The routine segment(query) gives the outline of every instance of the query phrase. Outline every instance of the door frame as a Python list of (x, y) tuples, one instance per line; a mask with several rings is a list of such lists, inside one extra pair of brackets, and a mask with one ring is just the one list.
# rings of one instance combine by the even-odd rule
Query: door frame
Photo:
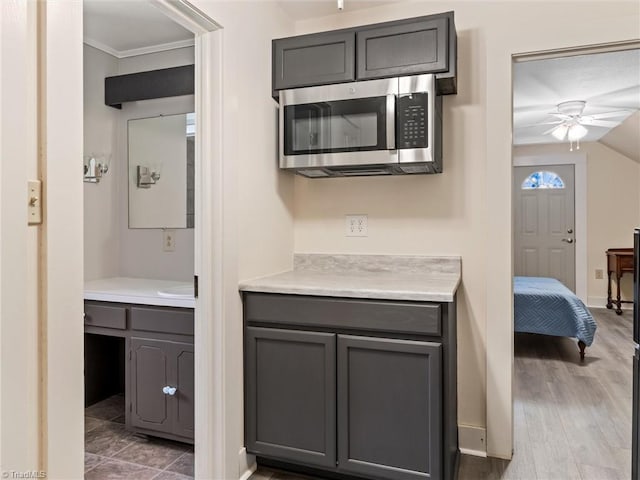
[[(82, 478), (84, 470), (83, 324), (82, 320), (83, 278), (83, 229), (82, 177), (79, 168), (82, 157), (82, 77), (82, 2), (47, 1), (40, 4), (42, 11), (38, 31), (42, 36), (41, 71), (42, 175), (45, 187), (45, 219), (40, 268), (43, 273), (41, 300), (41, 376), (42, 380), (40, 434), (42, 451), (39, 466), (51, 478)], [(199, 277), (199, 294), (195, 310), (195, 410), (196, 417), (195, 440), (199, 453), (194, 461), (197, 478), (228, 478), (230, 473), (225, 471), (224, 386), (224, 360), (227, 350), (224, 343), (223, 262), (212, 259), (223, 259), (222, 243), (223, 199), (227, 191), (222, 179), (222, 29), (217, 23), (185, 0), (147, 0), (172, 19), (195, 34), (195, 68), (196, 120), (199, 125), (199, 134), (196, 138), (196, 189), (195, 272)], [(69, 135), (69, 124), (76, 126)]]
[[(574, 154), (558, 154), (523, 156), (514, 156), (512, 167), (560, 165), (574, 165), (575, 171), (575, 187), (574, 191), (575, 199), (575, 275), (576, 295), (587, 305), (587, 282), (588, 278), (587, 251), (587, 155), (582, 153)], [(515, 216), (515, 204), (513, 204), (513, 211)]]

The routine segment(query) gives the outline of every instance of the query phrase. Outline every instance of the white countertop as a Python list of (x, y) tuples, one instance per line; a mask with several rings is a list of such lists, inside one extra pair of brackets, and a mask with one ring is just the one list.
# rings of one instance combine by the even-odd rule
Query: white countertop
[(428, 257), (349, 255), (296, 255), (294, 270), (241, 282), (239, 290), (256, 292), (378, 299), (420, 301), (452, 302), (461, 279), (460, 257)]
[(168, 289), (176, 288), (188, 288), (192, 283), (166, 280), (145, 279), (122, 277), (113, 278), (99, 279), (85, 282), (84, 295), (85, 300), (91, 300), (124, 303), (191, 308), (195, 308), (195, 297), (191, 296), (170, 296), (158, 292)]

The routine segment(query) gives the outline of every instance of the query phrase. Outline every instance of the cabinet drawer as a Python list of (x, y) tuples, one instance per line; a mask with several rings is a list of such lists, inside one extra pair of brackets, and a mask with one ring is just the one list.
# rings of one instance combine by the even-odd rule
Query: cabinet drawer
[(126, 307), (86, 303), (85, 302), (84, 311), (85, 315), (84, 320), (84, 324), (88, 326), (104, 327), (124, 330), (126, 327)]
[(169, 333), (187, 335), (193, 335), (194, 331), (194, 317), (193, 310), (187, 309), (176, 309), (145, 307), (134, 307), (131, 307), (131, 326), (132, 330), (137, 330), (154, 332)]
[(439, 304), (377, 300), (366, 300), (309, 296), (256, 293), (245, 293), (245, 319), (250, 323), (293, 325), (339, 329), (354, 329), (372, 331), (403, 333), (441, 336), (441, 308)]

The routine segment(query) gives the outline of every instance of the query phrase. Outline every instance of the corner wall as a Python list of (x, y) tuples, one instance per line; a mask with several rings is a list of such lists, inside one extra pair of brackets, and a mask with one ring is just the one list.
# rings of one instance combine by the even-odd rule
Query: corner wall
[(129, 229), (128, 224), (128, 172), (127, 123), (129, 119), (193, 112), (194, 108), (194, 95), (125, 103), (120, 111), (104, 104), (104, 77), (190, 64), (194, 64), (194, 48), (190, 47), (119, 59), (84, 44), (84, 94), (85, 128), (84, 149), (85, 155), (91, 153), (111, 153), (111, 168), (98, 184), (84, 183), (85, 206), (84, 215), (85, 229), (85, 280), (118, 276), (186, 281), (193, 280), (194, 258), (194, 229), (175, 229), (175, 252), (164, 252), (162, 248), (162, 229)]
[[(486, 445), (488, 455), (511, 458), (513, 445), (513, 329), (511, 211), (511, 108), (512, 56), (524, 53), (635, 39), (640, 37), (640, 7), (634, 2), (583, 2), (577, 10), (574, 2), (485, 2), (403, 2), (296, 23), (296, 34), (309, 33), (454, 10), (458, 39), (458, 95), (444, 98), (444, 174), (431, 177), (295, 180), (295, 250), (305, 252), (408, 253), (439, 255), (448, 253), (462, 255), (463, 279), (458, 312), (459, 334), (459, 424), (487, 428)], [(344, 238), (343, 227), (345, 213), (369, 213), (369, 237), (364, 239)]]

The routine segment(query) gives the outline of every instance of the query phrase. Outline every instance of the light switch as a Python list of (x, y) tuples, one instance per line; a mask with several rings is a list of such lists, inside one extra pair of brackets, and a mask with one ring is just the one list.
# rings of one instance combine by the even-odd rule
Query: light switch
[(28, 183), (28, 225), (36, 225), (42, 223), (42, 182), (38, 180), (30, 180)]

